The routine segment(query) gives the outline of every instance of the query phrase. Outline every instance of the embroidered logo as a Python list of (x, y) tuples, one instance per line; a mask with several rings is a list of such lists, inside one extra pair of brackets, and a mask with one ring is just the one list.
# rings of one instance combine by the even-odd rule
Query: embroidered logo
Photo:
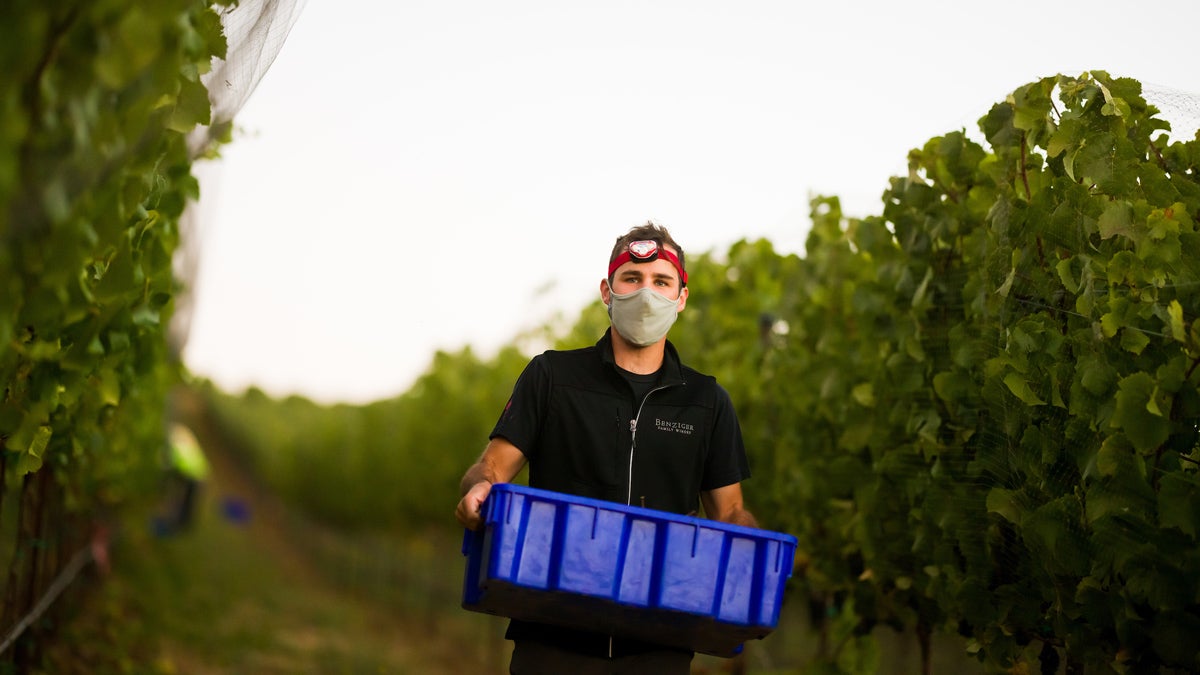
[(660, 419), (655, 418), (656, 428), (661, 431), (668, 431), (686, 435), (691, 435), (695, 427), (691, 424)]

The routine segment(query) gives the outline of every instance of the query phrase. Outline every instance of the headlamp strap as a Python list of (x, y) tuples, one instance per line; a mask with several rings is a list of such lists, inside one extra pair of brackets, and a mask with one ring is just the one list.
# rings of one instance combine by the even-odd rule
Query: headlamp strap
[(617, 256), (609, 266), (608, 274), (610, 278), (619, 266), (627, 262), (643, 263), (650, 262), (662, 257), (672, 263), (679, 273), (682, 284), (686, 286), (688, 277), (676, 255), (665, 247), (659, 245), (655, 240), (642, 240), (629, 243), (624, 251)]

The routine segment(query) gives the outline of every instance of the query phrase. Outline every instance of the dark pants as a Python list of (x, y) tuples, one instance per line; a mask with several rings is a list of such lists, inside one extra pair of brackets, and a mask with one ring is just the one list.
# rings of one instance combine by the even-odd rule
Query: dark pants
[(693, 653), (669, 649), (663, 649), (610, 658), (571, 651), (533, 640), (516, 640), (510, 664), (510, 675), (689, 675)]

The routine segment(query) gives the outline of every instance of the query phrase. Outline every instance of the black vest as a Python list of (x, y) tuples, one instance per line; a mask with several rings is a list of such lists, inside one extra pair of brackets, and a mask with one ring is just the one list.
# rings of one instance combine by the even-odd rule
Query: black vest
[(514, 388), (513, 396), (491, 435), (504, 437), (523, 451), (530, 463), (529, 483), (533, 487), (684, 514), (697, 510), (700, 491), (735, 483), (749, 476), (740, 430), (730, 399), (714, 378), (682, 365), (673, 345), (667, 343), (661, 381), (640, 401), (615, 366), (609, 332), (593, 347), (567, 351), (548, 351), (532, 359)]

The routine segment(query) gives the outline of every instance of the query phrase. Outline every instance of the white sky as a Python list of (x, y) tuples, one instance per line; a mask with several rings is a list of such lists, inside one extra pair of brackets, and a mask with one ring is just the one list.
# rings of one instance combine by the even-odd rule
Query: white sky
[(218, 163), (202, 167), (201, 265), (185, 361), (191, 370), (236, 393), (252, 383), (275, 395), (300, 393), (316, 400), (364, 402), (402, 393), (425, 368), (435, 350), (473, 345), (484, 357), (558, 310), (572, 316), (596, 295), (613, 240), (630, 227), (651, 218), (667, 226), (689, 253), (723, 249), (740, 238), (769, 237), (780, 250), (801, 251), (812, 194), (837, 194), (851, 216), (879, 213), (879, 197), (890, 176), (904, 172), (907, 150), (949, 130), (968, 128), (1015, 87), (1043, 76), (1099, 69), (1161, 87), (1200, 94), (1200, 73), (1190, 32), (1200, 23), (1200, 3), (1193, 1), (914, 0), (841, 2), (677, 0), (392, 2), (308, 0), (282, 51), (237, 120), (239, 132)]

